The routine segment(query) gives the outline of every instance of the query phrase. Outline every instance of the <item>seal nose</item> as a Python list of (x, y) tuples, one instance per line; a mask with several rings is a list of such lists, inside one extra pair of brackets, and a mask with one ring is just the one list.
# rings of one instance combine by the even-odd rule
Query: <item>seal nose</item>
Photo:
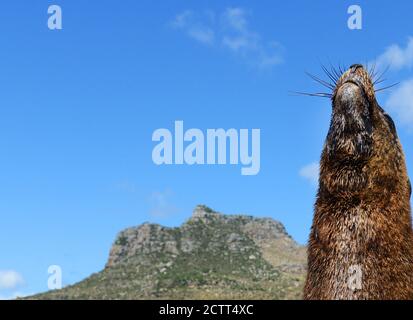
[(359, 64), (352, 64), (354, 65), (350, 66), (350, 73), (355, 73), (358, 68), (363, 68), (363, 65)]

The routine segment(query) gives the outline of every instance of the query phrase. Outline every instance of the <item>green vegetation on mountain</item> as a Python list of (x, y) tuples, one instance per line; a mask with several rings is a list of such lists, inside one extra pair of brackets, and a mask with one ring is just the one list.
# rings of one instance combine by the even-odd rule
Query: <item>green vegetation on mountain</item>
[(189, 220), (178, 228), (169, 228), (153, 224), (144, 224), (138, 227), (126, 229), (119, 234), (112, 247), (105, 269), (72, 286), (31, 297), (33, 299), (300, 299), (305, 275), (305, 248), (297, 244), (287, 233), (281, 223), (268, 218), (256, 218), (249, 216), (220, 214), (205, 206), (198, 206)]

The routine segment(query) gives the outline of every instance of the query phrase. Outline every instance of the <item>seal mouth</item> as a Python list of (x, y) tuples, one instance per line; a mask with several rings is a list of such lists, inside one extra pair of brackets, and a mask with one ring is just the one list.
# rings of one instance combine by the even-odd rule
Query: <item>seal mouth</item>
[(364, 102), (361, 100), (367, 100), (363, 86), (356, 80), (350, 79), (345, 81), (338, 87), (334, 96), (333, 103), (333, 107), (339, 107), (343, 104), (345, 104), (343, 111), (345, 111), (358, 103)]
[(362, 95), (364, 99), (369, 100), (369, 97), (367, 93), (366, 86), (366, 80), (364, 76), (367, 74), (362, 65), (356, 64), (351, 66), (349, 70), (343, 74), (341, 78), (334, 91), (333, 98), (333, 102), (337, 96), (337, 95), (342, 87), (351, 84), (357, 87), (361, 91), (354, 90), (354, 93)]
[(355, 85), (360, 89), (361, 89), (362, 92), (365, 96), (366, 94), (366, 93), (364, 89), (364, 87), (360, 82), (360, 81), (354, 78), (355, 79), (352, 78), (345, 80), (341, 86), (345, 85), (346, 84), (351, 84)]

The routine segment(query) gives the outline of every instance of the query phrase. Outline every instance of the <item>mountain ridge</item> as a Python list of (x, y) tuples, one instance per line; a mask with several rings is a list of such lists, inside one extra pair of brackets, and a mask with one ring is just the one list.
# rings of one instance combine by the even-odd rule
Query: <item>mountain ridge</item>
[(179, 227), (165, 227), (158, 224), (146, 223), (122, 230), (117, 236), (111, 248), (105, 268), (76, 284), (64, 288), (31, 297), (33, 299), (255, 299), (300, 299), (306, 268), (306, 249), (295, 241), (287, 232), (283, 224), (271, 218), (260, 218), (244, 215), (226, 215), (211, 209), (203, 204), (194, 209), (192, 216)]

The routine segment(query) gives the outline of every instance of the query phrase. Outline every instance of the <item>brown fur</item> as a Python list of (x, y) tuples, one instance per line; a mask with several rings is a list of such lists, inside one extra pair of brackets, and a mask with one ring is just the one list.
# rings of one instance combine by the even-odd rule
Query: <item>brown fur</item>
[[(345, 72), (338, 81), (332, 97), (333, 111), (330, 129), (321, 157), (319, 187), (308, 249), (308, 273), (304, 293), (304, 299), (413, 299), (413, 237), (410, 202), (411, 187), (406, 168), (404, 155), (392, 120), (377, 103), (372, 81), (369, 75), (361, 65), (355, 65)], [(354, 266), (359, 266), (361, 271), (361, 288), (355, 288), (349, 285), (349, 279)]]

